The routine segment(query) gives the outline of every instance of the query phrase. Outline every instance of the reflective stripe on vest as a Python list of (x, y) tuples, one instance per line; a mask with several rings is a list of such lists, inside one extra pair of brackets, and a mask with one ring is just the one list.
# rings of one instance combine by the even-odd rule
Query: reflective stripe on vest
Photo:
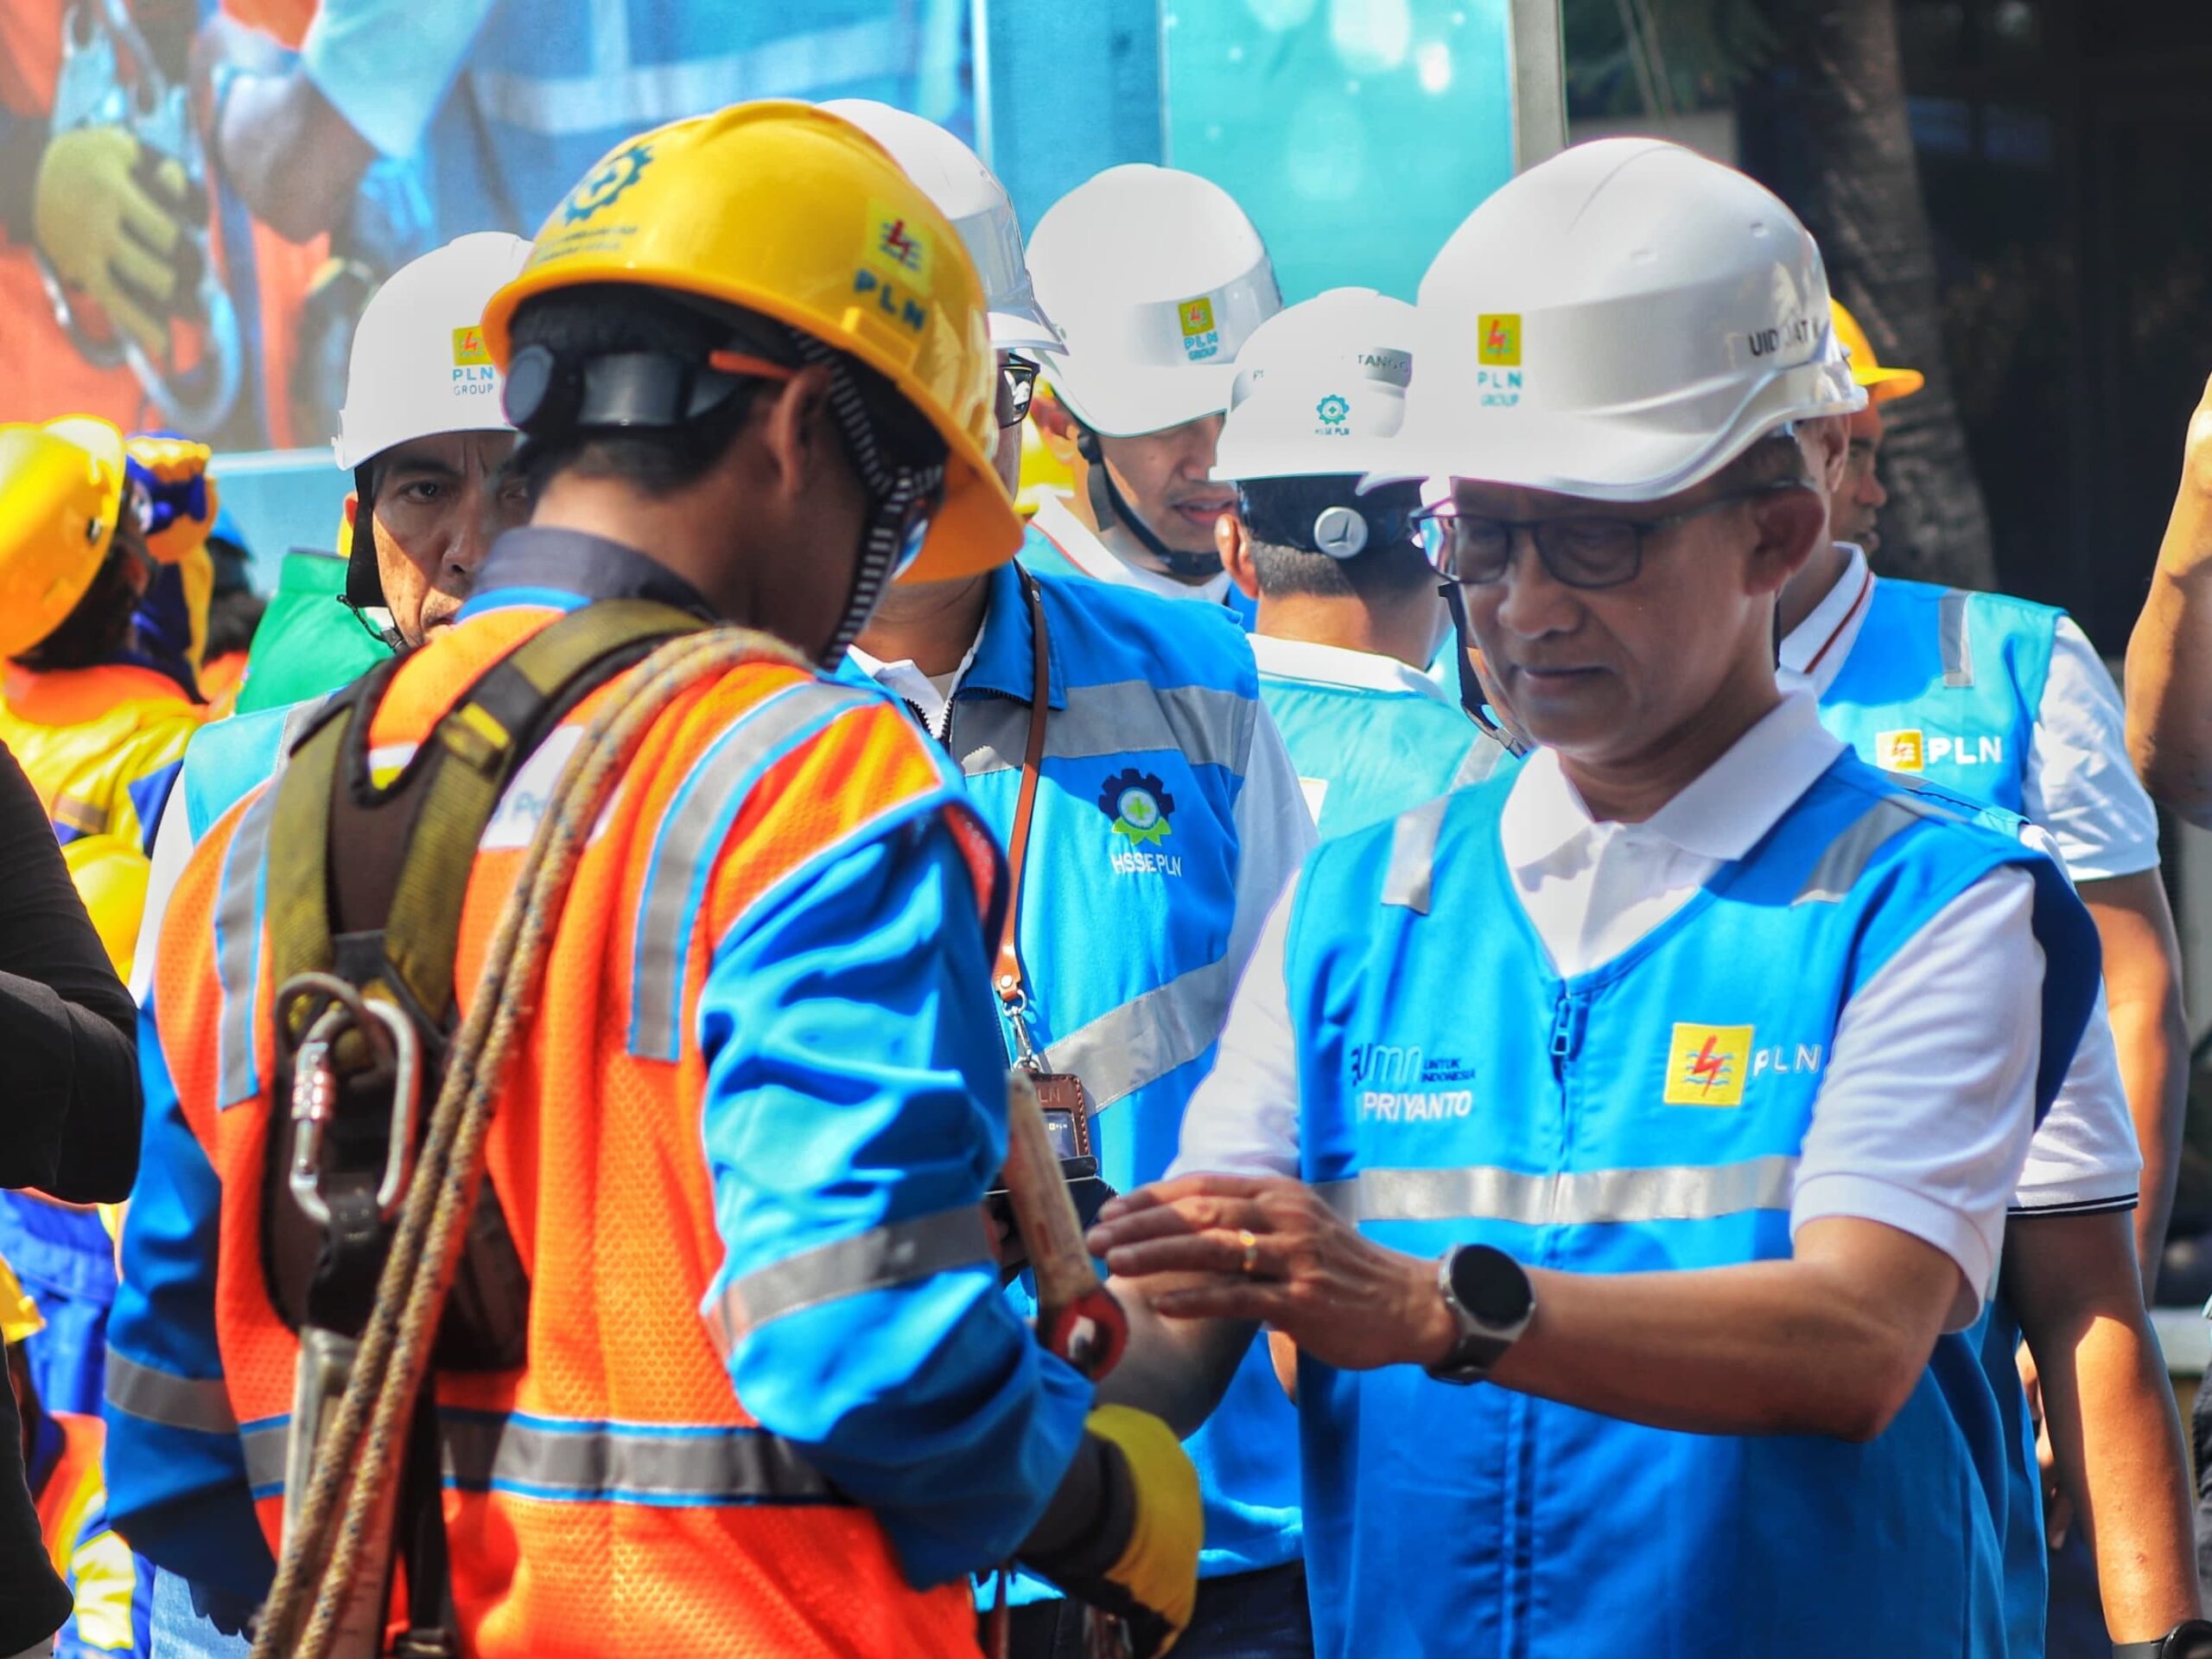
[(223, 992), (219, 1036), (218, 1108), (228, 1108), (260, 1092), (254, 1040), (260, 944), (260, 916), (264, 857), (278, 791), (270, 786), (245, 809), (226, 850), (213, 915), (216, 964)]
[(1382, 896), (1383, 905), (1406, 908), (1424, 915), (1430, 908), (1436, 848), (1449, 798), (1440, 798), (1401, 817), (1394, 824), (1390, 850)]
[(1840, 903), (1856, 884), (1875, 851), (1917, 817), (1930, 816), (1901, 796), (1878, 801), (1828, 845), (1804, 880), (1791, 903)]
[(1236, 979), (1225, 958), (1190, 970), (1100, 1015), (1048, 1047), (1046, 1057), (1054, 1068), (1082, 1077), (1094, 1108), (1103, 1108), (1201, 1056), (1218, 1035)]
[(1974, 686), (1974, 677), (1968, 628), (1969, 594), (1953, 588), (1943, 593), (1939, 602), (1938, 639), (1944, 687), (1957, 689)]
[(980, 1211), (971, 1205), (886, 1224), (798, 1253), (738, 1277), (702, 1310), (724, 1363), (739, 1341), (755, 1326), (799, 1309), (950, 1271), (996, 1263)]
[(1794, 1156), (1769, 1155), (1730, 1164), (1573, 1171), (1544, 1176), (1497, 1167), (1363, 1169), (1351, 1179), (1320, 1183), (1316, 1189), (1338, 1213), (1351, 1222), (1491, 1220), (1524, 1225), (1615, 1224), (1712, 1219), (1759, 1210), (1789, 1209), (1799, 1160)]
[(674, 1062), (681, 1052), (682, 994), (692, 919), (698, 914), (703, 887), (732, 824), (759, 777), (791, 744), (861, 702), (851, 690), (831, 684), (810, 682), (793, 684), (766, 699), (724, 734), (696, 762), (673, 797), (668, 817), (659, 830), (640, 895), (633, 963), (633, 995), (629, 1049), (641, 1058)]
[[(484, 1412), (442, 1406), (438, 1413), (443, 1478), (448, 1487), (464, 1491), (499, 1491), (551, 1501), (710, 1507), (756, 1503), (842, 1503), (848, 1501), (785, 1440), (760, 1429), (706, 1425), (652, 1425), (558, 1419), (528, 1414)], [(251, 1424), (240, 1433), (248, 1477), (257, 1500), (283, 1492), (290, 1428), (289, 1417)]]
[[(1046, 728), (1046, 759), (1090, 760), (1156, 748), (1178, 750), (1192, 766), (1217, 766), (1240, 772), (1248, 757), (1258, 704), (1236, 692), (1195, 685), (1160, 687), (1135, 680), (1067, 688), (1065, 709), (1053, 709)], [(1003, 698), (963, 708), (961, 730), (962, 771), (971, 779), (1005, 770), (1019, 770), (1028, 726), (1028, 704)]]
[(221, 1381), (188, 1378), (133, 1360), (111, 1346), (105, 1363), (105, 1399), (108, 1406), (123, 1414), (172, 1428), (218, 1435), (238, 1432), (226, 1383)]

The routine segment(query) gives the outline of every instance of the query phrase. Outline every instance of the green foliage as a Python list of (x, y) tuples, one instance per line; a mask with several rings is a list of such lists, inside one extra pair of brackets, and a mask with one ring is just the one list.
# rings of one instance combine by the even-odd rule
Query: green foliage
[(1579, 116), (1639, 116), (1709, 107), (1727, 102), (1734, 88), (1763, 66), (1777, 41), (1759, 0), (1560, 0), (1570, 109)]

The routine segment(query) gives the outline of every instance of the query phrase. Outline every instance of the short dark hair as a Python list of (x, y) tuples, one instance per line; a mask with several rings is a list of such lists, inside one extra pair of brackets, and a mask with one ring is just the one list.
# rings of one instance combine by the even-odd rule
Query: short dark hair
[(1750, 488), (1789, 481), (1803, 482), (1808, 488), (1816, 488), (1803, 450), (1793, 429), (1786, 429), (1764, 435), (1723, 468), (1718, 477), (1725, 490)]
[(38, 671), (56, 671), (96, 666), (112, 660), (128, 645), (139, 590), (133, 580), (132, 563), (147, 558), (144, 544), (126, 499), (124, 519), (118, 524), (108, 551), (85, 594), (59, 626), (15, 660)]
[[(1417, 483), (1383, 485), (1363, 496), (1357, 492), (1358, 474), (1249, 480), (1240, 485), (1240, 512), (1253, 542), (1254, 560), (1262, 590), (1266, 595), (1352, 599), (1394, 599), (1439, 581), (1419, 548), (1408, 540), (1373, 540), (1378, 524), (1409, 514), (1420, 504)], [(1332, 506), (1346, 507), (1369, 518), (1371, 539), (1363, 552), (1343, 561), (1310, 548), (1314, 519)]]
[[(796, 365), (802, 361), (788, 327), (749, 309), (636, 284), (594, 283), (553, 290), (524, 302), (510, 327), (513, 351), (540, 345), (570, 360), (621, 353), (658, 353), (702, 364), (715, 350), (728, 348)], [(718, 462), (747, 422), (765, 380), (756, 380), (696, 419), (670, 427), (572, 430), (526, 438), (512, 461), (534, 496), (558, 474), (621, 479), (652, 498), (672, 494), (699, 480)], [(848, 354), (837, 353), (872, 420), (879, 446), (893, 465), (941, 465), (946, 447), (933, 428), (883, 377)]]

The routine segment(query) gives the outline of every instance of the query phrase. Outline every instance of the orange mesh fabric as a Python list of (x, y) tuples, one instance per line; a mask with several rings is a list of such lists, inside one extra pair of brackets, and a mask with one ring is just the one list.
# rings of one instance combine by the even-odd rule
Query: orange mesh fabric
[[(439, 1378), (441, 1405), (585, 1422), (709, 1429), (749, 1426), (697, 1311), (722, 1256), (701, 1137), (703, 1062), (688, 1037), (673, 1065), (627, 1052), (639, 893), (671, 802), (702, 755), (767, 700), (811, 677), (779, 664), (746, 667), (685, 695), (645, 734), (589, 844), (556, 930), (549, 980), (488, 1138), (487, 1163), (532, 1283), (527, 1367), (517, 1373)], [(974, 1656), (973, 1605), (962, 1584), (918, 1595), (905, 1585), (880, 1529), (865, 1510), (815, 1503), (676, 1504), (536, 1497), (505, 1491), (447, 1493), (455, 1601), (467, 1652), (491, 1659), (573, 1655)], [(212, 924), (221, 863), (239, 819), (235, 810), (207, 836), (179, 887), (162, 934), (159, 996), (166, 1049), (187, 1116), (223, 1180), (218, 1316), (230, 1394), (242, 1425), (289, 1413), (297, 1345), (268, 1303), (257, 1253), (271, 1040), (264, 985), (255, 1021), (264, 1096), (217, 1112), (219, 988)], [(913, 731), (888, 708), (869, 705), (837, 715), (772, 770), (739, 812), (685, 945), (682, 1029), (691, 1032), (710, 940), (755, 895), (880, 815), (941, 791), (940, 776)], [(374, 747), (420, 742), (469, 681), (554, 613), (508, 608), (473, 619), (432, 642), (402, 667), (371, 731)], [(463, 909), (456, 983), (473, 988), (523, 852), (480, 850)], [(585, 700), (568, 722), (579, 727), (626, 690), (620, 679)], [(262, 1501), (264, 1526), (276, 1541), (282, 1498)]]

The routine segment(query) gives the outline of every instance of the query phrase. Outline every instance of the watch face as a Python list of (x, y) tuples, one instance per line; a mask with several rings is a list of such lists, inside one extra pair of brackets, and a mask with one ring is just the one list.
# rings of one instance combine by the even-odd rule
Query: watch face
[(1453, 1253), (1450, 1271), (1453, 1295), (1469, 1313), (1485, 1326), (1510, 1328), (1528, 1317), (1534, 1301), (1529, 1281), (1520, 1265), (1504, 1253), (1487, 1246), (1468, 1246)]

